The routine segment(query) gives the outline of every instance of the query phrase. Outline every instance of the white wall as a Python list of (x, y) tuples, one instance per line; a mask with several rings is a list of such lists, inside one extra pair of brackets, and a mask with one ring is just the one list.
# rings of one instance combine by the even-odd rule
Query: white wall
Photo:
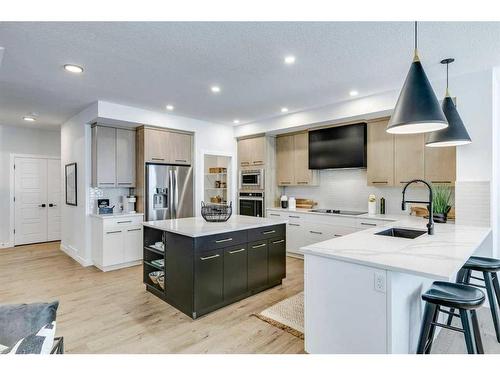
[(88, 215), (88, 199), (89, 195), (91, 170), (90, 155), (91, 151), (90, 124), (97, 116), (97, 103), (95, 103), (70, 119), (61, 126), (61, 172), (64, 177), (64, 165), (75, 162), (77, 163), (77, 206), (70, 206), (63, 203), (61, 214), (62, 231), (61, 232), (61, 249), (83, 265), (90, 265), (91, 253), (90, 245), (91, 241), (90, 234), (90, 219)]
[(8, 241), (10, 236), (9, 230), (10, 214), (9, 210), (10, 204), (10, 154), (31, 154), (49, 156), (59, 156), (61, 147), (59, 131), (7, 126), (0, 125), (0, 213), (2, 211), (0, 227), (0, 247), (6, 247), (14, 245)]

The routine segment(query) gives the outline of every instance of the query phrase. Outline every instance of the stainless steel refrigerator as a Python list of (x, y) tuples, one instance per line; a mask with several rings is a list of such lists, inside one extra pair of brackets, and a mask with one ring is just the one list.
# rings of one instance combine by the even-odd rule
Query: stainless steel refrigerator
[(146, 189), (145, 193), (146, 201), (146, 221), (172, 219), (188, 217), (194, 216), (193, 173), (193, 168), (189, 166), (150, 164), (146, 164)]

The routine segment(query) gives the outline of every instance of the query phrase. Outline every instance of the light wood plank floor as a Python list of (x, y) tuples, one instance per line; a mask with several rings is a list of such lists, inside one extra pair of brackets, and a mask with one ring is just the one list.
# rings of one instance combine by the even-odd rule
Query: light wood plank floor
[(83, 267), (59, 250), (59, 242), (33, 245), (0, 250), (0, 304), (59, 300), (57, 333), (65, 337), (66, 353), (304, 353), (303, 341), (252, 316), (279, 301), (303, 290), (303, 261), (287, 257), (287, 276), (282, 285), (221, 309), (194, 321), (146, 291), (142, 283), (142, 271), (140, 266), (104, 273), (93, 267)]

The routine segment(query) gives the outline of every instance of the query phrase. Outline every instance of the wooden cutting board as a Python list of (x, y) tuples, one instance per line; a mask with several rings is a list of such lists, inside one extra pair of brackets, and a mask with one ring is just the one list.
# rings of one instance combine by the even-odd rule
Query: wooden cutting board
[(312, 209), (317, 203), (310, 199), (305, 199), (297, 198), (296, 201), (296, 206), (297, 208), (301, 208)]

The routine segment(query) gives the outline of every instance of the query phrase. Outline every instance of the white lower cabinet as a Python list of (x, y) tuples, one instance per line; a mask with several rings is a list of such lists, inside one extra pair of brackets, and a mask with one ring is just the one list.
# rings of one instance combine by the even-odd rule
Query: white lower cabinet
[(267, 218), (281, 220), (283, 219), (288, 220), (286, 231), (286, 240), (287, 244), (286, 249), (288, 253), (302, 254), (299, 249), (302, 247), (352, 233), (369, 228), (369, 227), (387, 224), (391, 220), (375, 219), (366, 219), (347, 216), (327, 215), (323, 215), (297, 211), (287, 211), (279, 209), (267, 209)]
[(143, 230), (142, 226), (143, 216), (139, 214), (131, 217), (121, 217), (118, 219), (115, 217), (93, 217), (92, 230), (92, 257), (95, 266), (103, 271), (108, 271), (140, 264), (142, 260), (143, 254), (142, 250)]

